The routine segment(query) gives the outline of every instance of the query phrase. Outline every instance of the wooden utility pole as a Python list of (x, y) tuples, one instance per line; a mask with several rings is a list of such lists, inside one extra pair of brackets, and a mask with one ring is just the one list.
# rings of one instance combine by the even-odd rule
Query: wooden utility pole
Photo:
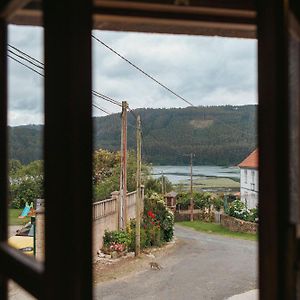
[(135, 248), (135, 256), (141, 255), (140, 254), (140, 235), (141, 215), (141, 158), (141, 126), (140, 115), (138, 115), (137, 118), (136, 138), (137, 146), (137, 151), (136, 149), (137, 156), (137, 160), (136, 181), (136, 226), (135, 241), (136, 239)]
[(193, 155), (191, 152), (190, 157), (190, 194), (191, 192), (190, 201), (190, 221), (193, 221), (193, 212), (194, 208), (193, 191)]
[(164, 196), (165, 192), (164, 177), (164, 172), (162, 171), (161, 181), (162, 189), (162, 193)]
[(122, 101), (122, 113), (121, 118), (122, 116), (121, 127), (121, 161), (120, 184), (120, 196), (119, 217), (119, 228), (123, 230), (126, 230), (127, 213), (127, 111), (128, 105), (126, 101)]

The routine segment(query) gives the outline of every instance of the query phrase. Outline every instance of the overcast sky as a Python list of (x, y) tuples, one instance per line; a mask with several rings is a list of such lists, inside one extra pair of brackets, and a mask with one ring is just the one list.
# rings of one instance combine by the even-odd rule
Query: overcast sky
[[(237, 105), (257, 103), (257, 55), (256, 51), (257, 45), (255, 40), (178, 35), (150, 34), (94, 31), (94, 34), (130, 60), (196, 106), (201, 105), (221, 105), (228, 104)], [(164, 107), (185, 107), (187, 104), (166, 91), (133, 68), (114, 54), (97, 42), (93, 41), (93, 89), (118, 100), (127, 100), (132, 108), (145, 107), (159, 108)], [(9, 58), (9, 125), (43, 124), (43, 78), (13, 61)], [(10, 25), (9, 30), (9, 43), (42, 61), (43, 57), (43, 32), (41, 28), (16, 26)], [(111, 112), (118, 112), (120, 108), (95, 98), (93, 102)], [(96, 110), (93, 115), (104, 115)]]

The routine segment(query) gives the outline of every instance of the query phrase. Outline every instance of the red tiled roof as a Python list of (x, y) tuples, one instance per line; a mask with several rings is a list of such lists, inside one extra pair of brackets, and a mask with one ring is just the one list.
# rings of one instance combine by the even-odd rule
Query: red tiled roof
[(251, 168), (258, 168), (258, 149), (255, 149), (252, 153), (239, 164), (238, 167)]

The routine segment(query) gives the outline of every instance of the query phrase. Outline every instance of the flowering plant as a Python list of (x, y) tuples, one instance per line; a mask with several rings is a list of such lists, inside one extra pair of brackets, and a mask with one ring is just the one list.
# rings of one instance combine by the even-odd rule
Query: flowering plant
[(155, 219), (155, 215), (150, 209), (147, 214), (151, 219)]
[(126, 248), (126, 246), (124, 244), (118, 243), (113, 242), (110, 246), (109, 248), (111, 252), (112, 251), (123, 252)]
[(105, 233), (103, 239), (104, 249), (111, 252), (112, 251), (122, 252), (126, 250), (128, 250), (127, 249), (131, 242), (130, 234), (124, 231), (111, 231), (105, 230)]
[(239, 200), (235, 200), (229, 205), (228, 214), (233, 217), (246, 221), (254, 222), (258, 222), (258, 214), (257, 216), (258, 211), (257, 208), (252, 209), (248, 209), (245, 204), (245, 203)]

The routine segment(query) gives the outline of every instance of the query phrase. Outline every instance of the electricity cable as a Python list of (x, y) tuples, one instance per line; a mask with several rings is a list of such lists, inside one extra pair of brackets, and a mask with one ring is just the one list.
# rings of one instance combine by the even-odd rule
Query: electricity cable
[(8, 46), (20, 53), (27, 57), (27, 58), (32, 60), (41, 65), (44, 66), (44, 64), (45, 63), (41, 62), (35, 58), (29, 55), (16, 47), (11, 45), (12, 44), (8, 44)]
[[(8, 54), (7, 55), (8, 57), (18, 63), (29, 69), (34, 72), (43, 77), (45, 77), (45, 75), (41, 73), (29, 66), (15, 58)], [(107, 114), (108, 115), (110, 115), (110, 113), (105, 110), (106, 109), (101, 108), (93, 103), (92, 102), (92, 106)]]
[(163, 88), (175, 96), (191, 106), (194, 106), (191, 102), (187, 100), (183, 97), (181, 96), (177, 93), (172, 90), (164, 84), (159, 81), (151, 75), (150, 75), (142, 69), (132, 62), (126, 58), (118, 52), (94, 35), (92, 35), (92, 38), (101, 44), (119, 57), (126, 62), (150, 79), (155, 82)]

